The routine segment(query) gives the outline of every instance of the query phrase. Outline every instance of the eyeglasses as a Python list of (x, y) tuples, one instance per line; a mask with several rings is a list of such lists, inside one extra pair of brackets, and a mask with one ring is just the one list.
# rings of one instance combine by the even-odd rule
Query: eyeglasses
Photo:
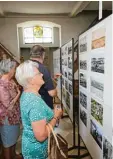
[(40, 72), (38, 72), (34, 75), (36, 76), (37, 75), (41, 75), (43, 73)]

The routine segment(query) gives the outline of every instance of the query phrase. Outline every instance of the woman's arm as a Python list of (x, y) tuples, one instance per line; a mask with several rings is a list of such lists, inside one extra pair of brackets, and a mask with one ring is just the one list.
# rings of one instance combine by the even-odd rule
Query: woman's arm
[[(46, 120), (39, 120), (41, 121), (32, 122), (32, 126), (35, 138), (39, 141), (42, 142), (48, 138), (48, 133)], [(52, 126), (53, 128), (56, 124), (57, 120), (53, 118), (50, 122), (50, 123)], [(50, 131), (51, 133), (51, 130)]]
[(0, 100), (2, 104), (3, 104), (5, 108), (8, 108), (9, 107), (10, 99), (10, 95), (8, 91), (5, 87), (1, 86), (3, 87), (0, 87)]
[(15, 105), (18, 100), (20, 96), (20, 92), (21, 93), (19, 89), (17, 87), (17, 92), (18, 92), (15, 98), (11, 101), (10, 105)]
[(20, 88), (16, 88), (18, 93), (17, 94), (16, 96), (10, 103), (8, 110), (12, 110), (19, 98), (21, 93), (19, 89)]
[[(48, 138), (48, 132), (46, 120), (42, 119), (44, 120), (36, 121), (31, 123), (33, 129), (34, 135), (38, 141), (42, 142), (46, 139)], [(57, 120), (61, 117), (62, 113), (62, 109), (59, 109), (55, 108), (54, 112), (54, 116), (53, 118), (49, 123), (53, 128), (56, 124)], [(51, 130), (50, 131), (51, 133)]]

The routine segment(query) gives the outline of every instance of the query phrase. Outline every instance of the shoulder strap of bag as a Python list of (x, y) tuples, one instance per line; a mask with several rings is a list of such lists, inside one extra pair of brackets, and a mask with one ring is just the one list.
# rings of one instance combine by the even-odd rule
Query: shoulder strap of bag
[(50, 129), (48, 125), (47, 125), (48, 137), (48, 155), (50, 152)]
[(67, 141), (59, 134), (57, 134), (57, 136), (60, 140), (66, 144), (67, 144)]
[[(52, 126), (48, 123), (48, 127), (49, 127), (53, 135), (56, 142), (56, 144), (59, 150), (62, 155), (62, 157), (63, 155), (65, 159), (66, 157), (66, 156), (62, 150), (60, 148), (59, 143), (57, 139), (56, 135), (53, 130)], [(48, 142), (50, 142), (50, 139), (49, 140)], [(50, 136), (48, 137), (50, 138)]]

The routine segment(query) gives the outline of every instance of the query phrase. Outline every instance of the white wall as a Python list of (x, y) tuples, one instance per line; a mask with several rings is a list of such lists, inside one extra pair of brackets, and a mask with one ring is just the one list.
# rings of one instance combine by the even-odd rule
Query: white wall
[(91, 23), (95, 18), (97, 14), (91, 13), (87, 14), (82, 14), (78, 16), (75, 18), (65, 18), (67, 17), (61, 18), (43, 18), (45, 17), (39, 18), (23, 18), (25, 17), (18, 18), (20, 17), (14, 18), (4, 18), (6, 19), (0, 18), (0, 42), (4, 45), (14, 54), (18, 57), (19, 57), (19, 53), (17, 37), (18, 37), (17, 32), (17, 24), (27, 21), (37, 20), (46, 21), (50, 21), (57, 24), (61, 25), (61, 43), (63, 44), (70, 40), (73, 36), (76, 42), (77, 38), (78, 40), (78, 35), (86, 29)]

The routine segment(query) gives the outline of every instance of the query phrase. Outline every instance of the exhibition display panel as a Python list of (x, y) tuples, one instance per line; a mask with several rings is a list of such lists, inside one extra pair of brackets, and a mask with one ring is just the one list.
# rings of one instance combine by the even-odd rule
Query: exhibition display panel
[[(54, 75), (58, 73), (61, 73), (61, 61), (60, 48), (58, 49), (57, 50), (53, 52), (53, 68), (54, 70), (53, 69)], [(57, 91), (57, 95), (60, 100), (61, 100), (61, 78), (58, 78), (57, 81), (57, 88), (56, 86)]]
[(112, 41), (112, 15), (111, 15), (97, 24), (96, 25), (79, 36), (79, 121), (80, 135), (82, 138), (93, 159), (111, 159), (113, 158), (112, 153), (112, 141), (113, 131), (112, 116), (113, 112), (112, 99), (112, 84), (113, 78), (112, 80), (113, 71), (112, 66), (113, 68)]
[(62, 101), (63, 105), (65, 108), (72, 122), (73, 122), (73, 95), (74, 91), (73, 90), (74, 86), (73, 88), (74, 74), (73, 70), (74, 54), (74, 39), (73, 39), (61, 47), (61, 62), (62, 78)]

